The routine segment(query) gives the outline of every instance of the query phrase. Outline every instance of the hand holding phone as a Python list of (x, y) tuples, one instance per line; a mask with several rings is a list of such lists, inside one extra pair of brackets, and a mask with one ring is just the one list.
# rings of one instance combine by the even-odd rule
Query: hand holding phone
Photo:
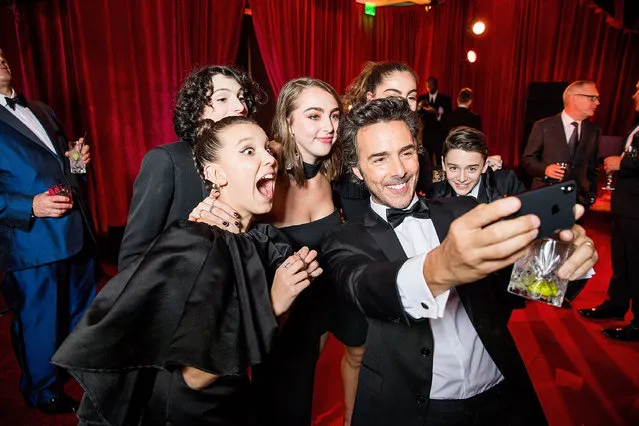
[(509, 218), (514, 218), (530, 214), (533, 214), (539, 217), (541, 224), (539, 229), (538, 238), (543, 238), (548, 236), (559, 230), (569, 229), (575, 224), (574, 208), (576, 200), (577, 187), (575, 181), (567, 181), (525, 192), (513, 195), (520, 199), (521, 207), (519, 211)]

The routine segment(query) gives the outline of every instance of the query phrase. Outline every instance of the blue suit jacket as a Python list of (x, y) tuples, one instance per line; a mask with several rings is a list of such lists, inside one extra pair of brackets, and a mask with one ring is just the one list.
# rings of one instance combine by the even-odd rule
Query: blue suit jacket
[[(58, 155), (54, 155), (34, 133), (5, 108), (0, 107), (0, 269), (7, 271), (25, 269), (68, 258), (79, 252), (83, 245), (87, 231), (93, 237), (89, 212), (85, 201), (84, 178), (80, 175), (71, 175), (69, 169), (69, 160), (63, 155), (68, 149), (68, 142), (52, 110), (41, 102), (31, 102), (27, 105), (41, 123), (55, 146)], [(50, 186), (60, 182), (71, 185), (74, 196), (74, 208), (60, 218), (31, 218), (33, 196), (47, 191)]]

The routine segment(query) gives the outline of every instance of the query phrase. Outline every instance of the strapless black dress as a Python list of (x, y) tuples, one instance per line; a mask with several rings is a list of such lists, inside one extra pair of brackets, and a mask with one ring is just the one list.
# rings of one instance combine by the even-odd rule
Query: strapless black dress
[[(320, 336), (327, 331), (331, 331), (341, 340), (346, 333), (341, 329), (348, 329), (351, 324), (337, 327), (334, 319), (334, 309), (337, 291), (334, 284), (327, 281), (328, 274), (323, 274), (298, 296), (290, 310), (273, 347), (265, 362), (252, 369), (252, 378), (258, 403), (260, 408), (258, 413), (260, 425), (269, 426), (305, 426), (311, 424), (313, 389), (316, 366), (320, 353)], [(328, 231), (340, 226), (342, 222), (338, 210), (321, 219), (309, 223), (279, 228), (290, 240), (296, 250), (304, 246), (318, 250), (323, 236)], [(365, 341), (366, 329), (359, 324), (359, 341)]]

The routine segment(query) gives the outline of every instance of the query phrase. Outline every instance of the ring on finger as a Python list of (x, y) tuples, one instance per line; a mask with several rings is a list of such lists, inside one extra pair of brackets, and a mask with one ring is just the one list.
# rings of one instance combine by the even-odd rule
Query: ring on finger
[(289, 264), (291, 263), (287, 262), (285, 264), (284, 262), (283, 268), (287, 268), (291, 265)]
[(209, 208), (209, 212), (213, 213), (212, 212), (214, 208), (214, 204), (215, 200), (213, 200)]
[(593, 243), (589, 241), (586, 241), (581, 244), (583, 245), (587, 245), (593, 248), (594, 250), (594, 245)]

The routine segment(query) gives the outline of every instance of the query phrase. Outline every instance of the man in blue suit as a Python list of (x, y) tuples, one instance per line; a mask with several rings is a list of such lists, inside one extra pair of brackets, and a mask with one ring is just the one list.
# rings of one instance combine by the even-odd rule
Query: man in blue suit
[[(95, 296), (95, 281), (94, 262), (90, 248), (94, 240), (89, 211), (86, 204), (84, 176), (70, 174), (69, 143), (52, 110), (42, 103), (27, 100), (21, 95), (17, 95), (11, 86), (11, 70), (0, 49), (0, 267), (5, 272), (1, 292), (14, 314), (11, 330), (13, 346), (22, 371), (19, 388), (28, 405), (37, 407), (47, 414), (69, 413), (77, 410), (77, 402), (63, 392), (63, 379), (49, 362), (56, 349), (73, 328)], [(48, 188), (58, 184), (71, 187), (72, 195), (49, 195)], [(88, 146), (82, 152), (85, 162), (89, 160)]]

